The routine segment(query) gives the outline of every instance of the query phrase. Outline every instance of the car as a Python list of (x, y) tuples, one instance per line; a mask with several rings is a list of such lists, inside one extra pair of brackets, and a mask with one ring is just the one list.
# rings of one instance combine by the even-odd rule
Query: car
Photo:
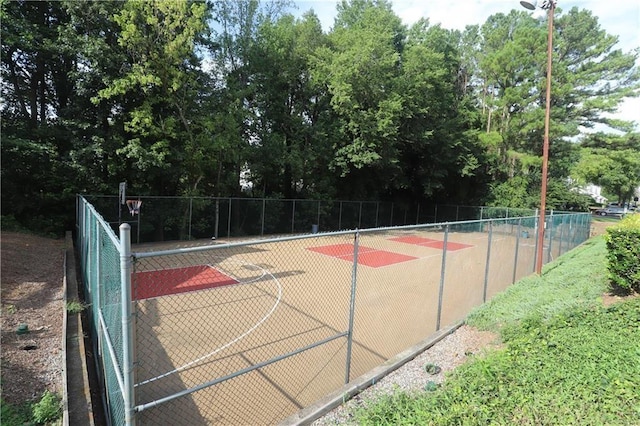
[(601, 209), (595, 210), (595, 214), (602, 216), (614, 216), (621, 217), (625, 215), (628, 211), (626, 207), (612, 206), (608, 206), (608, 207)]

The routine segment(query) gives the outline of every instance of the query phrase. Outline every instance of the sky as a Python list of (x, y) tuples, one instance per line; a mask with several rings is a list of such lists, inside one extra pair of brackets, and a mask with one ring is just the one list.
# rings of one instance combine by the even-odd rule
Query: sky
[[(428, 18), (432, 25), (439, 24), (444, 28), (462, 30), (468, 25), (484, 23), (489, 16), (499, 13), (508, 14), (511, 9), (526, 10), (519, 4), (519, 0), (391, 0), (395, 13), (409, 26), (422, 17)], [(618, 47), (626, 52), (640, 47), (640, 0), (557, 0), (557, 7), (567, 11), (576, 6), (582, 9), (589, 9), (597, 17), (601, 27), (609, 33), (619, 37)], [(338, 0), (295, 0), (298, 7), (297, 13), (301, 14), (312, 8), (320, 19), (325, 31), (329, 31), (334, 21)], [(640, 98), (625, 100), (614, 117), (636, 122), (636, 128), (640, 128)], [(544, 15), (544, 11), (538, 8), (534, 14)], [(539, 5), (543, 1), (538, 0)]]

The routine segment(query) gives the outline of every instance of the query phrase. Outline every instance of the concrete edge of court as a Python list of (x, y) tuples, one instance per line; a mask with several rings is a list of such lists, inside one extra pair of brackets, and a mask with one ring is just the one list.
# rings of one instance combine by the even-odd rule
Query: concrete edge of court
[(85, 334), (81, 318), (82, 313), (69, 313), (66, 308), (68, 300), (80, 300), (76, 271), (73, 240), (71, 232), (67, 231), (65, 238), (64, 289), (63, 299), (64, 307), (63, 342), (62, 346), (63, 358), (63, 425), (83, 425), (94, 426), (94, 420), (84, 342)]
[(460, 321), (431, 335), (426, 339), (398, 354), (380, 365), (337, 390), (329, 394), (315, 403), (299, 411), (280, 422), (278, 426), (303, 425), (307, 425), (320, 418), (335, 408), (344, 403), (370, 386), (372, 386), (382, 378), (415, 358), (422, 353), (459, 328), (465, 321)]

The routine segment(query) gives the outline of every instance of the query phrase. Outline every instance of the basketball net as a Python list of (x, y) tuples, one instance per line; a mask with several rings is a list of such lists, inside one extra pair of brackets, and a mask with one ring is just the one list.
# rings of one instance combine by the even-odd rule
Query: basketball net
[(128, 208), (131, 215), (132, 216), (139, 214), (142, 201), (140, 200), (127, 200), (126, 203)]

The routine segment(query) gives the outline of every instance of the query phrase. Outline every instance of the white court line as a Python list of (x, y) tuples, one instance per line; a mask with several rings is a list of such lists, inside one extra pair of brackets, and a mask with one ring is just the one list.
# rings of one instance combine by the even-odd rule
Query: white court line
[[(211, 352), (199, 358), (163, 374), (143, 381), (135, 384), (136, 387), (144, 385), (163, 378), (175, 373), (182, 371), (195, 364), (212, 356), (234, 344), (250, 334), (267, 320), (273, 313), (279, 304), (282, 298), (282, 286), (278, 279), (270, 272), (260, 266), (246, 263), (241, 263), (244, 265), (249, 265), (257, 267), (263, 271), (262, 277), (269, 274), (273, 280), (277, 283), (278, 289), (278, 296), (276, 301), (268, 313), (254, 325), (239, 336)], [(256, 281), (254, 280), (246, 283), (254, 282)]]

